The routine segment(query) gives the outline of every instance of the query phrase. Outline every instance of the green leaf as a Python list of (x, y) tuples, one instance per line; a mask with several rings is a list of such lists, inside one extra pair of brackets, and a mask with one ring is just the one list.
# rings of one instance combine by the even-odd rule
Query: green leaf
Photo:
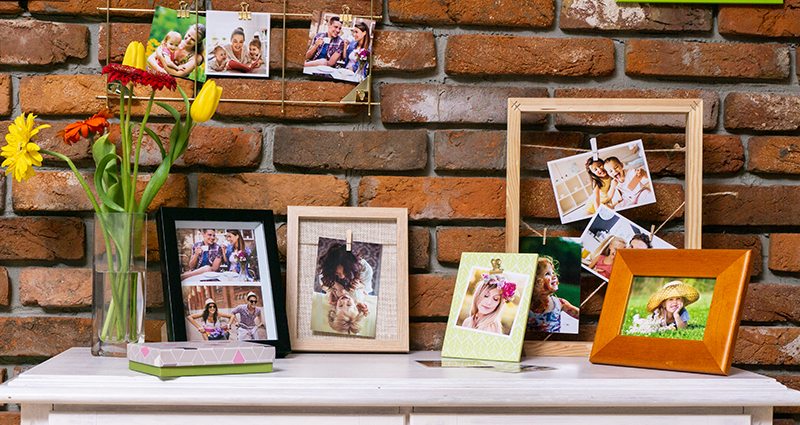
[(159, 106), (161, 107), (170, 113), (176, 122), (180, 123), (181, 119), (181, 117), (178, 111), (173, 107), (165, 103), (156, 101), (154, 103)]
[(139, 209), (137, 212), (145, 212), (147, 208), (150, 204), (168, 177), (171, 163), (164, 161), (156, 170), (151, 177), (143, 192), (140, 200)]
[(159, 136), (149, 128), (145, 126), (144, 129), (148, 136), (155, 140), (160, 150), (162, 158), (162, 161), (166, 156), (166, 152), (161, 140)]
[(100, 159), (101, 159), (110, 153), (114, 153), (116, 150), (116, 146), (108, 140), (109, 135), (110, 134), (106, 133), (95, 141), (92, 147), (92, 154), (95, 164), (98, 164)]
[[(125, 212), (124, 208), (113, 198), (119, 198), (119, 184), (118, 177), (114, 174), (107, 174), (100, 170), (105, 170), (110, 160), (111, 162), (121, 158), (115, 154), (108, 154), (98, 162), (97, 169), (94, 176), (95, 184), (95, 188), (102, 201), (103, 208), (119, 212)], [(107, 190), (111, 188), (110, 193)]]

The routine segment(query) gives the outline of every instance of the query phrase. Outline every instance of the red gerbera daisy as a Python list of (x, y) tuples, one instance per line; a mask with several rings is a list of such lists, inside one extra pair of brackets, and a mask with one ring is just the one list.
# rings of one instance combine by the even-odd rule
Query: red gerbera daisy
[(108, 74), (108, 82), (117, 81), (124, 85), (132, 82), (136, 84), (149, 86), (155, 90), (166, 88), (173, 90), (177, 87), (177, 82), (174, 77), (166, 73), (158, 71), (147, 71), (124, 65), (111, 63), (103, 67), (103, 74)]
[(113, 118), (113, 114), (108, 109), (104, 109), (93, 116), (93, 117), (86, 120), (73, 123), (58, 132), (57, 135), (62, 138), (67, 145), (71, 145), (76, 142), (82, 137), (85, 138), (89, 136), (89, 134), (104, 134), (106, 129), (109, 125), (108, 119)]

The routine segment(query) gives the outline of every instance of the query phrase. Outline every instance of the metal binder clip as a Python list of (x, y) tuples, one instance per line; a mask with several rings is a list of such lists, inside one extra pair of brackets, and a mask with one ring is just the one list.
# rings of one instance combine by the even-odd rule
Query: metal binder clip
[(241, 2), (243, 3), (240, 3), (241, 7), (241, 10), (238, 15), (240, 21), (241, 20), (251, 20), (252, 18), (251, 12), (249, 10), (249, 4), (245, 2)]
[(189, 4), (184, 1), (180, 1), (179, 9), (176, 12), (177, 19), (178, 18), (189, 18), (190, 14), (188, 8)]
[(498, 274), (503, 273), (503, 269), (501, 267), (501, 259), (499, 258), (494, 258), (496, 259), (491, 259), (492, 271), (491, 269), (490, 274)]
[(352, 14), (350, 13), (350, 9), (348, 5), (343, 5), (342, 8), (342, 13), (340, 17), (341, 22), (344, 27), (352, 27), (353, 22), (354, 18)]

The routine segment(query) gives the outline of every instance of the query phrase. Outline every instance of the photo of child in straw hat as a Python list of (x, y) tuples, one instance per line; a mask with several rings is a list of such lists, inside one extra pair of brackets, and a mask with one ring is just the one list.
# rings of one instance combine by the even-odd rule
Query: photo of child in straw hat
[(705, 328), (716, 279), (698, 278), (651, 277), (638, 276), (633, 279), (630, 296), (622, 329), (624, 335), (693, 340), (702, 340)]

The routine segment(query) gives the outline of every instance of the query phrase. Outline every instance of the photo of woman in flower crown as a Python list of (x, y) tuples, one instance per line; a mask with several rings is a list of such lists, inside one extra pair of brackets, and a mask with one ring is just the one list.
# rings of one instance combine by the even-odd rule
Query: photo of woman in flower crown
[(525, 276), (519, 276), (515, 273), (506, 272), (494, 273), (486, 268), (473, 267), (470, 274), (472, 278), (467, 288), (467, 293), (462, 304), (457, 326), (464, 328), (478, 331), (504, 335), (509, 335), (513, 325), (519, 305), (522, 288), (517, 282), (525, 281)]

